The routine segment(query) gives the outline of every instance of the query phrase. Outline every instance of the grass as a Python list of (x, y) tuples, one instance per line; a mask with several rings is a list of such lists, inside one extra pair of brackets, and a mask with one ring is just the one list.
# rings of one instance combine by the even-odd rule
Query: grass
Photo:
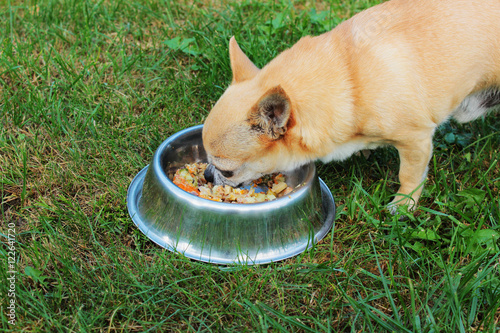
[[(384, 208), (397, 188), (398, 155), (394, 149), (377, 149), (369, 157), (355, 156), (342, 163), (317, 164), (320, 176), (327, 183), (337, 202), (335, 229), (314, 249), (279, 263), (257, 266), (216, 266), (193, 261), (155, 246), (134, 226), (127, 213), (125, 196), (133, 176), (147, 164), (157, 146), (166, 138), (181, 129), (201, 123), (231, 79), (226, 45), (233, 34), (250, 57), (260, 67), (304, 35), (322, 33), (361, 10), (379, 2), (375, 0), (317, 2), (191, 1), (138, 0), (124, 1), (55, 0), (2, 1), (0, 7), (0, 201), (2, 268), (0, 272), (1, 332), (151, 332), (155, 331), (194, 332), (248, 331), (253, 332), (494, 332), (500, 329), (499, 214), (500, 209), (499, 118), (494, 116), (463, 125), (452, 122), (441, 126), (435, 138), (435, 152), (419, 209), (402, 220), (387, 213)], [(14, 300), (15, 320), (8, 316)]]

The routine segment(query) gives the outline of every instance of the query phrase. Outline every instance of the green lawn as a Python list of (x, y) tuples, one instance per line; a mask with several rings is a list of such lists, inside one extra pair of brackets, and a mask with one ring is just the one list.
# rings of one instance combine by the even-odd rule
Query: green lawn
[(327, 183), (337, 203), (336, 227), (316, 248), (294, 258), (270, 265), (221, 267), (193, 261), (156, 246), (135, 227), (126, 210), (126, 192), (133, 177), (148, 163), (157, 146), (171, 134), (202, 122), (231, 79), (227, 50), (228, 39), (235, 34), (243, 50), (260, 67), (304, 35), (321, 33), (379, 0), (269, 2), (241, 1), (93, 0), (0, 0), (0, 179), (1, 259), (0, 279), (1, 331), (23, 332), (232, 332), (494, 332), (500, 329), (500, 221), (500, 118), (496, 115), (461, 126), (453, 122), (441, 126), (435, 138), (435, 154), (431, 162), (428, 181), (418, 211), (393, 217), (384, 209), (397, 189), (398, 153), (392, 148), (376, 150), (368, 157), (356, 156), (342, 163), (318, 164), (319, 176)]

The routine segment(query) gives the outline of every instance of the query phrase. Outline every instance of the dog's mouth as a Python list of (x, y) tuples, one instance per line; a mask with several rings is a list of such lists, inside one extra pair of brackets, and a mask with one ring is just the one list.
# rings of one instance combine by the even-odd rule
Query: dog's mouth
[(237, 173), (233, 171), (223, 170), (218, 169), (215, 165), (209, 163), (205, 171), (204, 175), (206, 181), (211, 183), (215, 185), (228, 185), (235, 188), (238, 187), (244, 187), (248, 186), (252, 184), (254, 180), (260, 178), (263, 174), (252, 175), (255, 177), (245, 177), (239, 172)]
[(206, 169), (204, 173), (205, 180), (214, 184), (215, 185), (228, 185), (232, 187), (240, 187), (244, 185), (244, 183), (237, 183), (227, 178), (234, 177), (234, 171), (221, 170), (217, 169), (213, 164), (209, 164)]
[(214, 173), (215, 171), (215, 167), (211, 164), (209, 164), (205, 170), (204, 175), (205, 180), (208, 182), (214, 183), (215, 177)]

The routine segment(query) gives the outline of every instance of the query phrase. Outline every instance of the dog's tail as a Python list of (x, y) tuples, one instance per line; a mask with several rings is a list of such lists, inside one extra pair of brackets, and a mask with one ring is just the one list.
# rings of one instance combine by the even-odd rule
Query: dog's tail
[(500, 105), (500, 87), (493, 87), (474, 93), (466, 97), (459, 106), (452, 114), (453, 118), (462, 123), (468, 122), (476, 119), (484, 115), (495, 108), (496, 106)]

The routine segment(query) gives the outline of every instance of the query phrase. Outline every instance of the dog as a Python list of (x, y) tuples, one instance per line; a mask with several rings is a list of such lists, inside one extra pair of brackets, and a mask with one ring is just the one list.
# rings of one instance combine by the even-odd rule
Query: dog
[(468, 122), (484, 115), (500, 102), (500, 0), (392, 0), (375, 6), (357, 14), (326, 33), (315, 37), (304, 37), (260, 69), (242, 52), (234, 37), (228, 42), (233, 81), (211, 110), (204, 123), (202, 137), (209, 164), (205, 176), (216, 184), (240, 186), (265, 174), (290, 171), (312, 161), (344, 160), (356, 152), (385, 145), (393, 145), (398, 151), (400, 160), (399, 179), (400, 187), (389, 207), (394, 212), (398, 205), (407, 205), (411, 210), (415, 207), (421, 194), (432, 152), (432, 139), (437, 126), (452, 117), (460, 122)]

